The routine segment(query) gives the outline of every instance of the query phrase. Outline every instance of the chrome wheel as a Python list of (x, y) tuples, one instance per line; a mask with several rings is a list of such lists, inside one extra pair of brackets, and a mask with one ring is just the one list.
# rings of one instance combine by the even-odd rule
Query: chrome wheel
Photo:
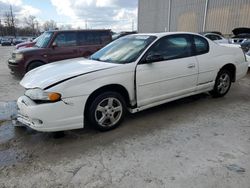
[(230, 86), (230, 82), (231, 82), (230, 76), (226, 73), (222, 73), (224, 74), (221, 74), (218, 81), (219, 81), (218, 84), (217, 89), (220, 94), (223, 94), (227, 92)]
[(109, 97), (104, 99), (97, 105), (97, 106), (95, 110), (95, 120), (100, 126), (105, 127), (111, 127), (117, 124), (121, 118), (123, 113), (123, 109), (122, 104), (119, 100), (113, 97)]

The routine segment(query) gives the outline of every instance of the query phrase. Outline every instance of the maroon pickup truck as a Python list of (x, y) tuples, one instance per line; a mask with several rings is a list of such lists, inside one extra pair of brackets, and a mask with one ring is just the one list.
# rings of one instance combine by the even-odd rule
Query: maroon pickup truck
[(27, 72), (35, 68), (43, 65), (49, 63), (66, 59), (81, 57), (87, 57), (91, 55), (103, 47), (107, 44), (112, 40), (111, 31), (109, 30), (57, 30), (53, 31), (48, 31), (43, 33), (39, 38), (36, 43), (33, 47), (20, 49), (16, 50), (12, 53), (12, 57), (8, 61), (8, 65), (12, 73), (18, 75), (23, 75)]

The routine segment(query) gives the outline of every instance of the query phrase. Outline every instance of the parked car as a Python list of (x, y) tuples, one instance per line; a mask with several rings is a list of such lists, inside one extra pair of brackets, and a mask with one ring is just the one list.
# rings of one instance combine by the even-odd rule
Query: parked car
[(16, 49), (25, 48), (33, 47), (36, 43), (38, 41), (39, 37), (38, 37), (34, 39), (33, 40), (24, 42), (19, 44), (15, 46)]
[(124, 36), (131, 35), (131, 34), (135, 34), (138, 32), (134, 31), (129, 31), (131, 32), (124, 32), (116, 33), (112, 35), (112, 39), (113, 41), (118, 39)]
[(204, 92), (209, 92), (215, 97), (221, 97), (227, 94), (232, 83), (238, 80), (246, 75), (248, 63), (245, 60), (245, 56), (240, 48), (231, 48), (218, 45), (202, 36), (197, 34), (182, 32), (174, 33), (140, 34), (126, 36), (114, 41), (94, 54), (88, 59), (80, 58), (67, 60), (46, 65), (27, 73), (20, 83), (26, 90), (25, 95), (20, 97), (17, 102), (19, 110), (17, 120), (35, 130), (51, 132), (82, 128), (84, 127), (84, 120), (89, 121), (92, 126), (102, 131), (106, 131), (117, 127), (122, 121), (127, 110), (133, 113), (141, 111), (170, 101)]
[(13, 45), (15, 45), (25, 42), (29, 41), (29, 38), (25, 37), (17, 37), (19, 38), (14, 38), (13, 41)]
[(13, 41), (9, 38), (2, 38), (1, 43), (2, 46), (11, 46), (12, 42)]
[(249, 64), (249, 66), (248, 66), (250, 69), (250, 49), (246, 54), (246, 58)]
[(250, 50), (250, 40), (247, 40), (243, 42), (242, 41), (241, 46), (244, 52), (249, 52)]
[(223, 36), (216, 33), (199, 33), (211, 40), (217, 43), (222, 44), (228, 44), (229, 42), (229, 40), (223, 37)]
[(41, 35), (34, 46), (30, 48), (26, 48), (20, 49), (14, 51), (11, 58), (8, 61), (8, 65), (12, 73), (22, 75), (31, 70), (40, 66), (53, 62), (61, 60), (79, 57), (88, 57), (111, 41), (111, 35), (110, 30), (66, 30), (62, 31), (56, 30), (46, 32)]
[(230, 41), (230, 43), (236, 44), (240, 44), (240, 45), (245, 42), (250, 41), (250, 28), (236, 28), (232, 31), (234, 35)]

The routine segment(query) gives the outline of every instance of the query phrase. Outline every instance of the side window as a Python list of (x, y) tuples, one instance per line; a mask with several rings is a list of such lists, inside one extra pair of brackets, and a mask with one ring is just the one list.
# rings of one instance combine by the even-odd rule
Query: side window
[(188, 38), (188, 37), (182, 35), (176, 36), (168, 36), (161, 39), (150, 49), (147, 56), (160, 56), (162, 60), (168, 60), (181, 58), (188, 57), (192, 55), (192, 45)]
[(215, 35), (206, 35), (207, 38), (213, 41), (216, 40), (218, 40), (213, 36)]
[(216, 35), (206, 35), (206, 37), (213, 41), (216, 40), (221, 40), (222, 38), (220, 36)]
[(209, 45), (206, 39), (202, 37), (196, 36), (194, 36), (194, 40), (196, 51), (196, 55), (199, 55), (204, 54), (209, 52)]
[(79, 37), (78, 35), (80, 45), (97, 45), (101, 44), (102, 40), (101, 42), (101, 34), (103, 33), (99, 32), (91, 31), (93, 32), (79, 32)]
[(77, 42), (76, 39), (76, 33), (74, 32), (67, 32), (63, 33), (59, 33), (56, 37), (54, 41), (54, 43), (55, 41), (58, 47), (63, 47), (76, 46)]
[(86, 45), (86, 33), (88, 32), (78, 32), (78, 39), (79, 45)]
[(218, 38), (215, 40), (222, 40), (222, 37), (221, 37), (217, 35), (216, 37)]

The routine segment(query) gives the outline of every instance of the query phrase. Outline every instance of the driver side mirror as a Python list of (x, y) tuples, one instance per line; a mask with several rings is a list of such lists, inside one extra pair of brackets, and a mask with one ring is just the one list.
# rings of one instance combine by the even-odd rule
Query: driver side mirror
[(159, 54), (150, 54), (152, 55), (148, 55), (145, 60), (147, 64), (148, 63), (152, 63), (162, 61), (164, 60), (163, 56)]
[(53, 49), (57, 47), (58, 47), (57, 43), (55, 42), (52, 43), (52, 47)]

